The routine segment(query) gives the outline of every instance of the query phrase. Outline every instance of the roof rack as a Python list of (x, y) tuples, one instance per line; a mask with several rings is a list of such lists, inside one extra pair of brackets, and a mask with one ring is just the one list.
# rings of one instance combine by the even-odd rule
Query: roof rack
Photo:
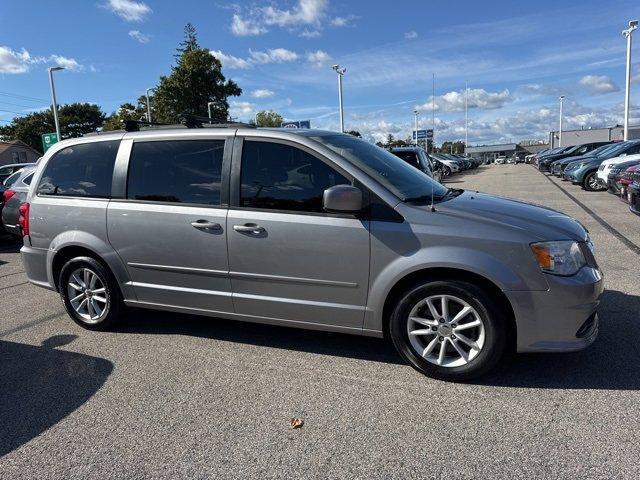
[(205, 127), (210, 128), (256, 128), (256, 126), (252, 124), (240, 122), (226, 121), (213, 123), (213, 119), (209, 117), (198, 116), (191, 114), (183, 113), (180, 117), (182, 124), (188, 128), (201, 128)]
[(168, 124), (162, 123), (152, 122), (141, 120), (126, 120), (122, 121), (125, 132), (135, 132), (140, 131), (140, 126), (168, 126)]

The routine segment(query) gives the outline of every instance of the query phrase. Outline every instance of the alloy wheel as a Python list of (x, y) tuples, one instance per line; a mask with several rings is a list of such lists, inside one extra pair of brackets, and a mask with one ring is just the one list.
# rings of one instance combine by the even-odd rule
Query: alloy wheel
[(442, 294), (427, 297), (417, 303), (410, 312), (407, 323), (407, 331), (410, 343), (416, 353), (432, 364), (443, 367), (457, 367), (465, 365), (474, 359), (481, 352), (485, 342), (485, 326), (483, 320), (475, 309), (461, 298), (452, 295)]
[(69, 278), (67, 288), (67, 293), (71, 306), (84, 322), (92, 324), (98, 323), (108, 313), (109, 301), (108, 293), (103, 282), (97, 274), (92, 270), (84, 266), (73, 271)]

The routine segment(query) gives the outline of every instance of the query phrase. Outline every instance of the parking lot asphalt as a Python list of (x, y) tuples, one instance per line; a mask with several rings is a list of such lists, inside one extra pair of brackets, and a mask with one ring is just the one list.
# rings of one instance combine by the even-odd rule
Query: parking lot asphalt
[[(404, 364), (389, 345), (377, 339), (266, 326), (167, 313), (137, 311), (113, 333), (94, 333), (78, 328), (66, 315), (57, 294), (27, 284), (16, 244), (0, 243), (0, 478), (76, 479), (135, 478), (398, 478), (637, 478), (640, 474), (640, 348), (640, 269), (640, 221), (616, 197), (602, 192), (590, 193), (539, 173), (530, 165), (493, 165), (452, 177), (448, 186), (490, 192), (552, 207), (575, 217), (590, 230), (607, 286), (602, 300), (600, 338), (588, 350), (570, 354), (514, 355), (488, 376), (472, 384), (454, 384), (428, 379)], [(303, 428), (292, 430), (288, 423), (293, 416), (304, 420)]]

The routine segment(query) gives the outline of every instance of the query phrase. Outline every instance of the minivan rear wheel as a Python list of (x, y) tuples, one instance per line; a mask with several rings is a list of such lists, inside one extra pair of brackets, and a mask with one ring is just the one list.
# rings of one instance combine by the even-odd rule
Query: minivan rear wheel
[(475, 285), (460, 281), (432, 281), (417, 285), (407, 291), (399, 300), (390, 319), (390, 335), (395, 347), (403, 358), (419, 371), (430, 377), (447, 380), (460, 381), (468, 380), (484, 374), (496, 365), (504, 353), (506, 344), (506, 322), (499, 308), (484, 291)]
[(60, 272), (58, 286), (63, 303), (70, 317), (80, 326), (87, 329), (100, 331), (109, 329), (117, 321), (124, 306), (121, 294), (113, 275), (102, 263), (91, 257), (76, 257), (66, 262)]

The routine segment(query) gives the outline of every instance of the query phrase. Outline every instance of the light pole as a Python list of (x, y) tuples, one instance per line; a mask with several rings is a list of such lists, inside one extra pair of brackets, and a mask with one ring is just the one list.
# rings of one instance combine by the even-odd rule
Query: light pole
[(562, 134), (563, 114), (563, 102), (565, 97), (566, 96), (562, 95), (559, 98), (560, 103), (559, 118), (559, 140), (558, 147), (562, 147)]
[(341, 133), (344, 133), (344, 128), (343, 105), (342, 82), (342, 77), (346, 72), (346, 68), (342, 67), (342, 68), (337, 64), (332, 66), (332, 69), (337, 73), (338, 79), (338, 84), (339, 106), (340, 130)]
[(418, 146), (418, 115), (419, 113), (417, 109), (415, 111), (414, 109), (415, 123), (415, 140), (414, 142), (415, 146)]
[(631, 71), (631, 57), (632, 37), (632, 33), (638, 26), (638, 20), (629, 21), (629, 28), (623, 31), (622, 34), (626, 37), (627, 43), (626, 68), (625, 92), (624, 111), (624, 140), (628, 141), (628, 136), (630, 95)]
[(211, 107), (217, 103), (215, 102), (208, 102), (207, 105), (209, 121), (210, 125), (212, 122), (212, 114)]
[(432, 154), (435, 150), (435, 73), (433, 73), (432, 76), (432, 140), (432, 150), (431, 148)]
[(468, 84), (465, 80), (465, 152), (468, 145)]
[(62, 141), (61, 137), (57, 105), (56, 99), (55, 88), (53, 78), (53, 72), (56, 71), (62, 70), (65, 68), (59, 66), (55, 67), (49, 67), (48, 69), (50, 88), (51, 89), (52, 103), (56, 133), (58, 141)]
[(152, 121), (151, 116), (151, 112), (150, 97), (149, 92), (153, 90), (155, 90), (155, 88), (147, 88), (146, 91), (147, 111), (147, 121), (150, 122)]

